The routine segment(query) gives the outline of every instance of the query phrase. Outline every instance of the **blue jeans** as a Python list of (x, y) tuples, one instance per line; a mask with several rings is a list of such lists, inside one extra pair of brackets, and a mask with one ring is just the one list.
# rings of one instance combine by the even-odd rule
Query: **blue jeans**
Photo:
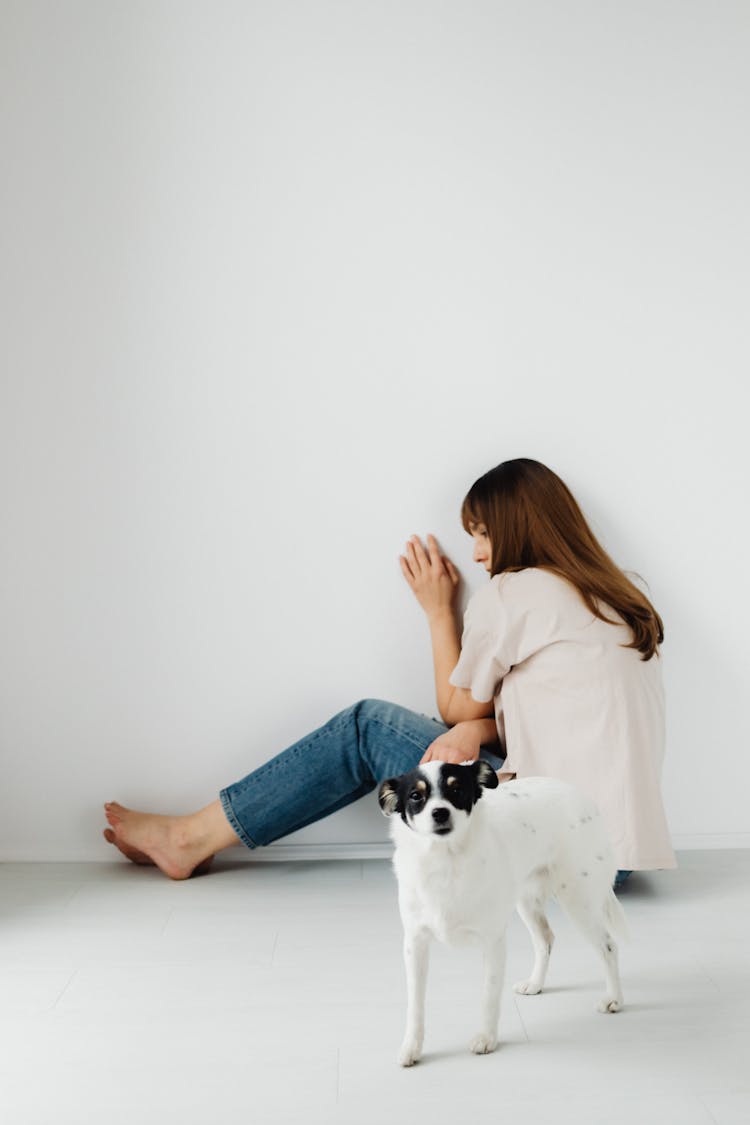
[[(363, 699), (352, 705), (239, 781), (222, 790), (219, 796), (227, 819), (242, 842), (249, 848), (264, 846), (329, 815), (371, 792), (386, 778), (398, 776), (416, 767), (428, 746), (441, 734), (449, 729), (444, 723), (396, 704), (376, 699)], [(502, 767), (503, 759), (492, 751), (500, 746), (494, 743), (492, 748), (482, 746), (480, 754), (496, 771)]]
[[(242, 779), (221, 791), (220, 798), (227, 819), (243, 843), (250, 848), (266, 845), (329, 815), (371, 792), (385, 779), (403, 774), (416, 767), (428, 746), (441, 734), (449, 729), (444, 723), (396, 704), (376, 699), (364, 699), (349, 707)], [(481, 754), (496, 770), (501, 768), (502, 760), (488, 748), (482, 747)]]

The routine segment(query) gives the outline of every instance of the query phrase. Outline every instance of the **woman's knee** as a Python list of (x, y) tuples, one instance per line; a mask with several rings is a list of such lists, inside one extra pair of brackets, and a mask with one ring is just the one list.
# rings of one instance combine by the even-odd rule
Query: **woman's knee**
[(372, 716), (376, 717), (398, 706), (385, 700), (377, 698), (364, 698), (359, 700), (353, 705), (353, 709), (364, 716), (368, 717)]
[(428, 745), (442, 732), (441, 724), (428, 716), (391, 702), (375, 698), (358, 700), (352, 709), (357, 729), (357, 744), (361, 757), (376, 780), (406, 772), (417, 765)]
[(399, 727), (412, 721), (425, 718), (417, 712), (398, 704), (379, 698), (365, 698), (356, 702), (352, 708), (359, 721), (366, 722), (372, 720), (381, 723)]

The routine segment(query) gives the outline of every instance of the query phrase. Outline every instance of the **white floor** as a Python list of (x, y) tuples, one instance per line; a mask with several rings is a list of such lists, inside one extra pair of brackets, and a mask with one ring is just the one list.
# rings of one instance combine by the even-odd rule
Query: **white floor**
[[(750, 851), (681, 852), (679, 871), (634, 875), (622, 898), (633, 937), (620, 951), (626, 1009), (613, 1017), (594, 1011), (603, 986), (598, 961), (553, 903), (549, 915), (557, 937), (546, 991), (538, 997), (519, 997), (506, 987), (501, 1018), (501, 1047), (492, 1056), (472, 1056), (466, 1047), (477, 1023), (481, 964), (478, 951), (434, 947), (429, 984), (425, 1058), (409, 1071), (395, 1065), (404, 1012), (400, 935), (394, 876), (386, 861), (245, 862), (225, 853), (211, 874), (179, 884), (123, 860), (98, 864), (0, 864), (0, 1121), (5, 1125), (58, 1125), (246, 1122), (265, 1125), (295, 1121), (390, 1125), (424, 1119), (436, 1123), (503, 1121), (517, 1125), (616, 1125), (633, 1122), (684, 1125), (746, 1125), (750, 1120), (750, 989), (747, 929), (750, 921)], [(509, 935), (508, 982), (525, 976), (532, 960), (526, 932), (515, 917)]]

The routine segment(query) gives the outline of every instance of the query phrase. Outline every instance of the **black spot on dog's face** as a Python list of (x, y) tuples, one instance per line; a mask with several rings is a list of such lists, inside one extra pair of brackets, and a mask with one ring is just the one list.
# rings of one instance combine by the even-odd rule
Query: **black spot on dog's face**
[(380, 786), (378, 798), (381, 809), (386, 817), (398, 812), (406, 824), (423, 809), (432, 792), (432, 788), (428, 778), (420, 770), (416, 769), (406, 774), (385, 781)]
[(439, 792), (442, 797), (455, 808), (469, 813), (481, 795), (481, 787), (477, 782), (476, 775), (473, 770), (462, 765), (455, 765), (443, 763), (440, 770), (439, 785)]
[(488, 763), (481, 759), (468, 764), (456, 765), (445, 763), (441, 765), (439, 786), (441, 795), (456, 807), (468, 812), (481, 797), (484, 788), (496, 788), (499, 784), (497, 775)]
[(423, 810), (432, 793), (432, 788), (427, 778), (419, 771), (413, 771), (402, 778), (402, 797), (400, 811), (403, 819), (407, 823)]

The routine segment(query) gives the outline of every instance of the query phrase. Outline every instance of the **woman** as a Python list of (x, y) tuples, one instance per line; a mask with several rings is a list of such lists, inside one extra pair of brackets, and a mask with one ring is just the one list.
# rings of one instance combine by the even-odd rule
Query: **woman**
[(556, 474), (537, 461), (523, 458), (502, 463), (475, 481), (463, 502), (460, 519), (474, 539), (474, 560), (484, 566), (491, 578), (468, 602), (460, 644), (452, 605), (460, 576), (429, 534), (426, 551), (414, 535), (400, 559), (402, 573), (427, 616), (431, 632), (437, 701), (442, 722), (374, 698), (359, 701), (221, 793), (218, 800), (188, 817), (167, 817), (135, 812), (115, 803), (106, 804), (106, 838), (136, 863), (153, 863), (173, 879), (183, 879), (207, 869), (215, 852), (235, 845), (262, 846), (314, 822), (372, 791), (384, 777), (399, 775), (430, 759), (460, 762), (483, 756), (511, 775), (560, 777), (578, 786), (597, 802), (608, 826), (619, 868), (617, 886), (632, 870), (676, 867), (660, 794), (660, 776), (664, 750), (664, 703), (659, 646), (663, 639), (663, 622), (647, 597), (618, 568), (596, 540), (572, 494)]

